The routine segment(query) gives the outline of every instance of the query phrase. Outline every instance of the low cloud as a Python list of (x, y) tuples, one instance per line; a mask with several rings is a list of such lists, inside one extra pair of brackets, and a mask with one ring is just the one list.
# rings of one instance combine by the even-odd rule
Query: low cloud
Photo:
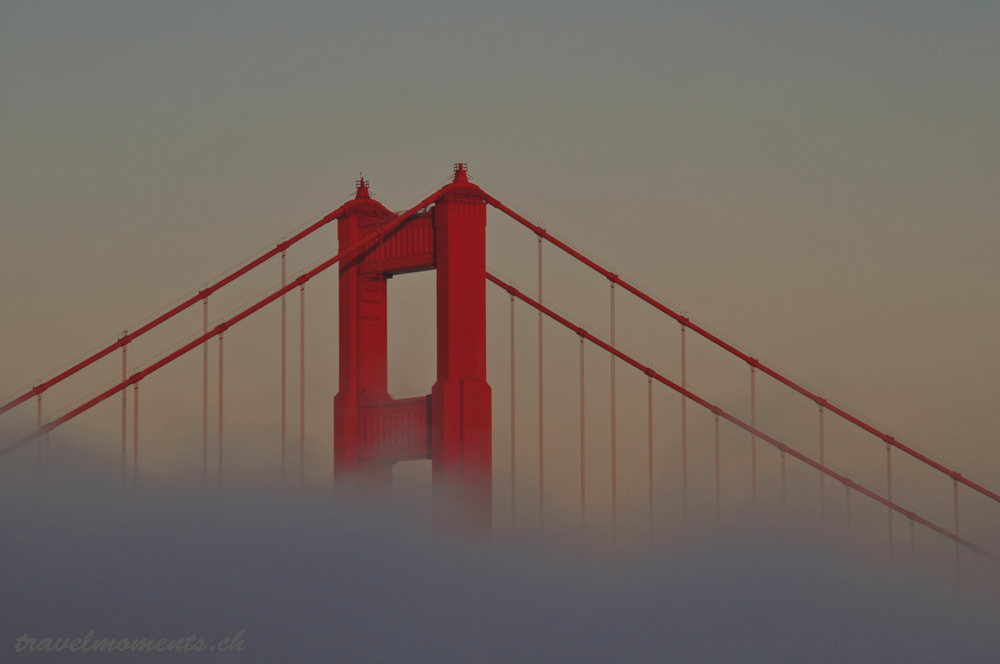
[(242, 488), (208, 494), (145, 477), (137, 500), (122, 499), (114, 468), (76, 452), (78, 458), (54, 468), (47, 500), (30, 479), (30, 464), (5, 468), (0, 494), (0, 652), (10, 659), (19, 637), (74, 639), (93, 630), (97, 638), (203, 638), (208, 645), (243, 631), (244, 651), (224, 653), (18, 653), (18, 661), (172, 661), (240, 659), (253, 662), (372, 661), (445, 662), (916, 662), (995, 661), (1000, 644), (997, 610), (914, 575), (894, 575), (860, 566), (828, 547), (749, 537), (706, 541), (664, 552), (596, 562), (567, 553), (564, 546), (522, 540), (485, 542), (435, 536), (419, 500), (395, 499), (356, 501), (328, 495), (284, 496)]

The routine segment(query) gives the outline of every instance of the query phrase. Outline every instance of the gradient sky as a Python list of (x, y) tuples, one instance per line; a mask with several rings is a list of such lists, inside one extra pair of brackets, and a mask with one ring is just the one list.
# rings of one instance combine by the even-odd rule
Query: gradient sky
[[(1000, 97), (1000, 3), (995, 2), (461, 2), (4, 2), (0, 14), (0, 402), (96, 350), (318, 218), (352, 195), (360, 171), (389, 209), (404, 210), (447, 181), (454, 162), (467, 162), (474, 182), (743, 349), (994, 490), (1000, 489)], [(503, 541), (507, 504), (507, 299), (490, 291), (490, 378), (495, 393), (495, 547), (440, 541), (424, 533), (427, 462), (402, 472), (393, 503), (363, 508), (310, 494), (291, 499), (229, 491), (193, 499), (170, 482), (200, 477), (201, 353), (195, 353), (142, 386), (142, 501), (121, 501), (116, 487), (120, 401), (114, 399), (54, 436), (52, 510), (40, 520), (31, 449), (0, 461), (0, 618), (0, 651), (21, 635), (171, 636), (195, 631), (213, 639), (244, 627), (256, 656), (431, 661), (604, 661), (661, 658), (667, 648), (686, 661), (994, 661), (997, 606), (951, 596), (952, 548), (918, 528), (916, 574), (900, 552), (886, 570), (883, 509), (853, 501), (852, 539), (843, 538), (843, 489), (831, 485), (825, 526), (816, 524), (816, 474), (790, 468), (790, 515), (767, 522), (776, 492), (777, 454), (760, 450), (761, 509), (747, 520), (747, 436), (722, 432), (725, 542), (677, 539), (677, 399), (657, 391), (658, 533), (680, 549), (606, 565), (568, 561), (559, 545)], [(276, 466), (277, 308), (226, 334), (228, 462), (233, 486)], [(336, 291), (331, 275), (308, 286), (307, 452), (316, 491), (326, 487), (336, 375)], [(397, 394), (426, 391), (432, 379), (431, 274), (390, 282), (391, 385)], [(623, 538), (645, 543), (644, 377), (619, 370), (619, 463)], [(547, 460), (576, 450), (576, 338), (548, 326)], [(535, 518), (533, 318), (519, 308), (519, 506), (529, 533)], [(607, 526), (607, 359), (589, 358), (589, 519)], [(617, 341), (671, 376), (678, 376), (678, 328), (621, 298)], [(741, 416), (747, 414), (748, 368), (719, 358), (689, 336), (689, 385)], [(546, 300), (607, 335), (607, 282), (581, 277), (594, 290), (571, 287), (568, 262), (546, 249)], [(491, 213), (488, 265), (534, 294), (534, 239)], [(814, 455), (816, 406), (782, 397), (760, 382), (759, 422)], [(885, 449), (828, 424), (827, 460), (881, 492)], [(951, 527), (950, 481), (928, 479), (896, 454), (897, 500)], [(549, 467), (552, 539), (575, 544), (577, 460)], [(121, 369), (117, 355), (44, 397), (46, 418), (113, 382)], [(709, 417), (691, 414), (692, 512), (711, 504)], [(201, 329), (197, 309), (129, 349), (130, 365), (138, 367)], [(274, 289), (279, 276), (274, 262), (240, 287), (211, 298), (212, 321)], [(999, 517), (963, 488), (963, 534), (1000, 552)], [(328, 229), (289, 255), (291, 275), (334, 251), (335, 233)], [(0, 445), (32, 427), (33, 403), (0, 417)], [(290, 297), (290, 409), (297, 412), (297, 296)], [(965, 555), (963, 583), (997, 596), (987, 567)]]
[[(454, 161), (467, 161), (477, 182), (738, 345), (992, 488), (1000, 485), (1000, 355), (994, 337), (1000, 318), (1000, 115), (1000, 6), (993, 2), (691, 3), (280, 3), (35, 3), (7, 0), (0, 8), (0, 306), (0, 393), (9, 397), (112, 339), (334, 207), (351, 193), (360, 170), (390, 209), (404, 209), (444, 182)], [(332, 320), (314, 320), (317, 352), (332, 358)], [(228, 307), (268, 290), (264, 281)], [(98, 382), (115, 377), (113, 362)]]

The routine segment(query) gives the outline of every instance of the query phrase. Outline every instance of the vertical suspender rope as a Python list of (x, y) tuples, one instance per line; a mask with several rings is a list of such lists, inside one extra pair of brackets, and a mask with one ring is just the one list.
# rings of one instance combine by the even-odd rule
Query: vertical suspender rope
[[(207, 337), (203, 344), (203, 425), (202, 429), (203, 437), (202, 462), (202, 478), (203, 490), (207, 490), (208, 486), (208, 382), (209, 375), (208, 360), (209, 351)], [(208, 334), (208, 298), (203, 299), (203, 334)]]
[[(617, 493), (616, 438), (617, 431), (616, 422), (616, 356), (611, 354), (611, 389), (610, 393), (611, 413), (611, 485), (612, 543), (616, 543), (617, 531)], [(616, 321), (615, 308), (615, 283), (611, 280), (610, 287), (610, 341), (612, 349), (616, 347), (615, 338), (615, 325)]]
[[(286, 295), (282, 293), (281, 300), (281, 415), (280, 459), (281, 463), (281, 483), (284, 488), (286, 473), (287, 420), (286, 414), (287, 398), (287, 362), (286, 358), (287, 336), (286, 312), (287, 308)], [(286, 251), (281, 251), (281, 285), (283, 289), (286, 285)]]
[(783, 449), (780, 454), (781, 488), (781, 506), (782, 516), (784, 517), (786, 513), (786, 474), (785, 470), (786, 462), (785, 453)]
[(511, 473), (510, 477), (511, 489), (511, 525), (512, 533), (515, 529), (516, 519), (516, 457), (515, 452), (516, 448), (515, 423), (515, 403), (516, 397), (515, 384), (515, 299), (513, 294), (510, 294), (510, 356), (511, 360), (510, 375), (510, 459)]
[(653, 395), (652, 376), (648, 374), (648, 479), (648, 486), (649, 494), (648, 499), (650, 539), (652, 540), (654, 533), (654, 482), (653, 459)]
[[(123, 388), (121, 394), (122, 398), (121, 403), (121, 486), (124, 493), (126, 488), (127, 444), (127, 388)], [(127, 379), (127, 348), (124, 344), (122, 347), (122, 382), (124, 383)]]
[[(887, 476), (887, 500), (892, 503), (892, 457), (891, 453), (892, 447), (889, 443), (886, 444)], [(888, 507), (887, 522), (888, 550), (890, 563), (892, 561), (893, 555), (893, 510)]]
[(959, 512), (958, 489), (958, 483), (957, 479), (953, 479), (954, 494), (954, 520), (955, 544), (955, 575), (956, 591), (961, 592), (961, 569), (960, 564), (961, 560), (960, 555), (959, 530)]
[(133, 480), (132, 484), (133, 498), (137, 496), (138, 470), (139, 446), (139, 399), (138, 395), (139, 385), (139, 381), (133, 384), (133, 465)]
[[(43, 442), (40, 437), (36, 442), (36, 484), (41, 492), (43, 481), (43, 469), (44, 465), (43, 456)], [(37, 397), (37, 429), (42, 429), (42, 393), (39, 393)]]
[[(538, 448), (539, 452), (539, 512), (540, 526), (544, 526), (544, 450), (543, 371), (543, 314), (539, 310), (538, 319), (538, 354), (539, 366), (538, 370), (539, 382), (538, 396), (539, 420)], [(539, 234), (538, 239), (538, 302), (542, 302), (543, 283), (542, 276), (542, 258), (543, 238)]]
[(299, 465), (300, 485), (304, 489), (305, 479), (305, 359), (305, 282), (300, 285), (300, 420), (299, 435), (300, 433)]
[[(752, 507), (756, 507), (756, 435), (751, 432), (751, 479), (752, 501)], [(756, 429), (755, 385), (755, 367), (751, 365), (751, 384), (750, 395), (751, 417), (751, 427)]]
[(48, 508), (48, 504), (50, 484), (49, 463), (50, 459), (50, 451), (49, 447), (50, 439), (50, 432), (45, 432), (43, 439), (43, 445), (44, 449), (43, 454), (43, 480), (44, 490), (43, 494), (44, 498), (43, 507), (47, 513)]
[(223, 425), (224, 419), (223, 414), (224, 396), (223, 349), (223, 340), (224, 332), (220, 332), (218, 336), (219, 348), (218, 354), (219, 358), (218, 400), (218, 465), (217, 472), (219, 489), (223, 487), (223, 475), (224, 471), (223, 460)]
[(848, 542), (850, 541), (851, 527), (850, 500), (850, 486), (845, 483), (845, 495), (846, 517), (846, 530)]
[[(821, 404), (819, 407), (819, 463), (825, 467), (824, 432), (824, 409)], [(825, 525), (825, 474), (820, 471), (820, 496), (821, 518), (821, 526)]]
[(585, 338), (581, 333), (580, 338), (580, 475), (581, 537), (585, 543), (586, 533), (586, 466), (585, 443), (585, 357), (584, 346)]
[(716, 514), (716, 525), (718, 530), (721, 524), (721, 474), (720, 451), (720, 421), (719, 414), (715, 413), (715, 454)]
[[(686, 396), (682, 394), (681, 399), (681, 469), (682, 501), (682, 523), (686, 526), (687, 510), (687, 409), (686, 411), (687, 400)], [(686, 389), (686, 326), (681, 324), (681, 384), (682, 388)]]

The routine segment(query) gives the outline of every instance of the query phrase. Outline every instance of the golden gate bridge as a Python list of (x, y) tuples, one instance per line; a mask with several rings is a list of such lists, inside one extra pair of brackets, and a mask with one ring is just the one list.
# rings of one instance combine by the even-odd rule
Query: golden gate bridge
[[(721, 429), (740, 431), (748, 452), (741, 472), (749, 477), (751, 507), (758, 503), (758, 445), (776, 450), (780, 460), (779, 482), (782, 507), (787, 503), (787, 464), (796, 463), (814, 474), (818, 517), (825, 520), (831, 488), (843, 487), (848, 528), (852, 494), (884, 510), (884, 531), (890, 557), (895, 539), (909, 539), (911, 561), (915, 558), (918, 528), (953, 546), (955, 584), (961, 584), (964, 556), (1000, 563), (1000, 555), (962, 530), (962, 504), (974, 497), (996, 510), (1000, 495), (807, 388), (674, 309), (518, 212), (470, 180), (465, 164), (456, 164), (452, 181), (404, 212), (394, 213), (370, 196), (368, 183), (362, 176), (350, 201), (145, 324), (0, 406), (0, 416), (34, 407), (34, 428), (0, 447), (0, 460), (34, 444), (40, 478), (48, 472), (48, 434), (105, 402), (120, 399), (120, 477), (123, 489), (137, 489), (140, 464), (140, 384), (180, 358), (202, 350), (201, 475), (205, 487), (225, 485), (226, 459), (224, 338), (228, 330), (280, 302), (281, 323), (280, 435), (275, 452), (283, 485), (289, 473), (288, 353), (287, 298), (299, 290), (299, 392), (297, 472), (301, 483), (306, 476), (305, 429), (305, 288), (311, 280), (335, 268), (338, 274), (339, 390), (333, 402), (331, 454), (310, 462), (337, 485), (388, 491), (395, 463), (418, 459), (431, 460), (436, 519), (447, 522), (458, 516), (463, 527), (488, 533), (501, 517), (514, 526), (519, 518), (517, 495), (523, 495), (525, 479), (518, 476), (520, 455), (538, 461), (533, 486), (538, 524), (546, 523), (546, 475), (578, 468), (578, 524), (582, 535), (593, 517), (595, 473), (603, 477), (612, 543), (619, 530), (619, 414), (636, 420), (637, 399), (619, 404), (618, 368), (645, 377), (645, 477), (628, 477), (628, 491), (646, 493), (645, 515), (651, 539), (660, 520), (657, 463), (667, 443), (654, 429), (654, 386), (677, 394), (679, 465), (676, 476), (682, 522), (688, 522), (691, 487), (689, 414), (709, 415), (713, 426), (712, 510), (718, 523), (723, 504)], [(435, 270), (436, 310), (436, 381), (429, 395), (394, 398), (388, 390), (387, 281), (395, 276)], [(607, 283), (608, 336), (603, 336), (543, 298), (544, 250), (547, 245)], [(679, 328), (679, 376), (672, 376), (616, 343), (617, 293), (627, 294)], [(703, 340), (748, 368), (749, 413), (721, 406), (693, 389), (688, 382), (688, 335)], [(487, 210), (491, 208), (533, 235), (537, 245), (537, 289), (534, 294), (488, 269), (486, 258)], [(761, 376), (811, 404), (815, 415), (813, 441), (784, 439), (758, 422), (757, 393)], [(509, 297), (509, 413), (499, 413), (487, 374), (488, 336), (496, 341), (505, 332), (487, 331), (487, 287), (494, 287)], [(884, 447), (883, 482), (854, 480), (827, 460), (831, 421), (863, 435), (868, 445)], [(50, 389), (120, 350), (121, 380), (50, 419), (43, 419), (43, 400)], [(281, 286), (210, 327), (209, 302), (213, 295), (275, 258), (280, 260)], [(201, 305), (202, 330), (174, 349), (129, 372), (128, 346), (168, 321)], [(528, 408), (538, 424), (537, 434), (527, 439), (517, 431), (526, 410), (519, 386), (516, 320), (525, 307), (537, 323), (537, 401)], [(949, 522), (902, 505), (892, 467), (902, 459), (913, 461), (950, 486), (932, 497), (936, 505), (950, 508)], [(576, 427), (579, 442), (571, 456), (563, 446), (546, 449), (546, 385), (558, 384), (561, 394), (578, 388), (578, 423), (570, 424), (562, 407), (557, 420), (561, 433)], [(339, 245), (336, 253), (289, 281), (285, 255), (291, 248), (336, 221)], [(578, 339), (579, 373), (545, 374), (545, 321)], [(588, 359), (595, 351), (607, 358), (608, 382), (598, 382), (601, 416), (607, 418), (599, 455), (594, 455), (593, 411), (587, 406), (596, 384), (587, 374)], [(217, 341), (217, 395), (209, 394), (209, 343)], [(499, 514), (494, 495), (500, 486), (508, 497), (509, 516)], [(510, 461), (505, 473), (493, 467), (503, 444)], [(210, 421), (210, 398), (217, 401), (215, 422)], [(909, 532), (900, 538), (897, 523), (907, 523)], [(507, 426), (507, 440), (499, 441), (500, 424)], [(565, 352), (565, 336), (556, 341)]]

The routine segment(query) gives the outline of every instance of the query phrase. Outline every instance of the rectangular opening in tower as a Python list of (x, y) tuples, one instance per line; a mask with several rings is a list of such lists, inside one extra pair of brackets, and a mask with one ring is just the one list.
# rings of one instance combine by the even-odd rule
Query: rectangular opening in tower
[[(437, 326), (436, 309), (436, 270), (394, 275), (387, 283), (387, 390), (396, 399), (429, 395), (436, 379), (437, 346), (436, 333)], [(393, 482), (397, 490), (402, 490), (420, 507), (430, 508), (431, 461), (427, 459), (393, 464)]]
[(387, 291), (387, 383), (389, 394), (398, 399), (429, 394), (436, 379), (437, 346), (436, 333), (436, 272), (432, 270), (414, 273), (397, 275), (388, 280)]

